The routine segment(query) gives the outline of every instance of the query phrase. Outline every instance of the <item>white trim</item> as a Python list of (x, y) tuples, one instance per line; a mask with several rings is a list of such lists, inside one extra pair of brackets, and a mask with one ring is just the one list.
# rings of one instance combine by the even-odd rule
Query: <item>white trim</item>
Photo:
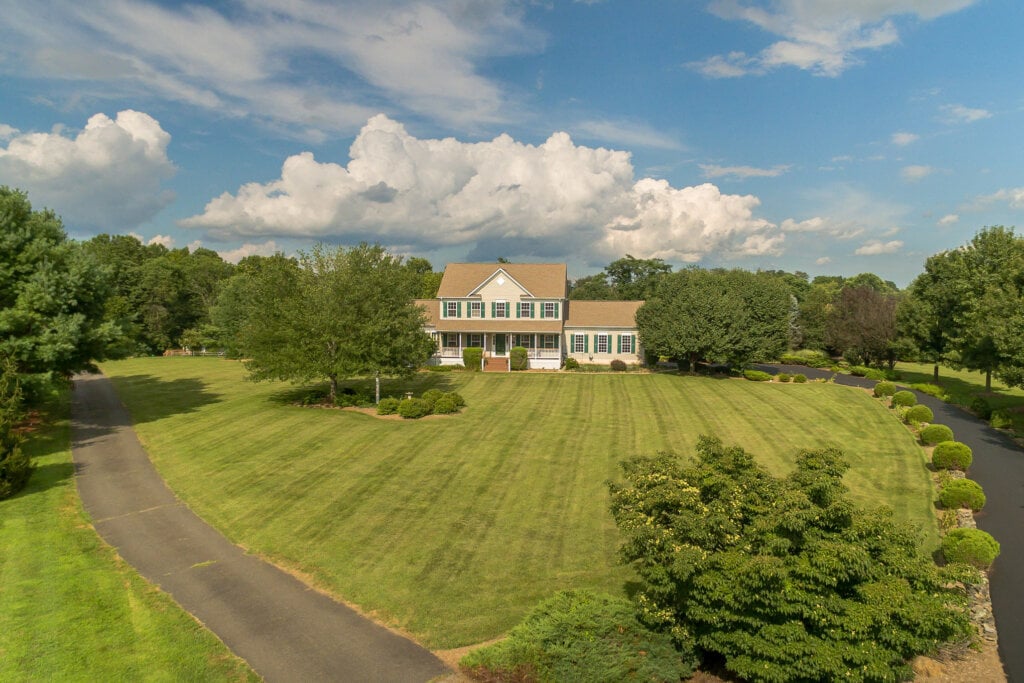
[(484, 287), (499, 276), (503, 275), (506, 277), (529, 297), (534, 298), (534, 295), (517, 280), (513, 277), (503, 268), (499, 268), (468, 293), (467, 296), (474, 296)]

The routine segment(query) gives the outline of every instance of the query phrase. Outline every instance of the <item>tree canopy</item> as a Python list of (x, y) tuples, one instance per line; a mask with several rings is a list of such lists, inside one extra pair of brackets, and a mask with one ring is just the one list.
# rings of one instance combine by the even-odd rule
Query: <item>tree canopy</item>
[(424, 363), (434, 350), (434, 343), (423, 330), (424, 313), (413, 301), (423, 283), (414, 270), (405, 267), (400, 258), (387, 254), (381, 246), (364, 244), (350, 249), (317, 246), (310, 252), (300, 254), (297, 262), (282, 258), (264, 263), (251, 288), (252, 307), (238, 337), (252, 378), (301, 381), (328, 379), (333, 401), (339, 379), (377, 374), (407, 375)]

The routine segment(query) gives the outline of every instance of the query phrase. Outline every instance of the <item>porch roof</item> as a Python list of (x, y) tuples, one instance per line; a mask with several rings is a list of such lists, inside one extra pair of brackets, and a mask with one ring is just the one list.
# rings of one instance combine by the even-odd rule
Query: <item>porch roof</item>
[(436, 321), (436, 330), (444, 332), (487, 333), (562, 333), (561, 320), (542, 321), (538, 320), (492, 319), (442, 319)]

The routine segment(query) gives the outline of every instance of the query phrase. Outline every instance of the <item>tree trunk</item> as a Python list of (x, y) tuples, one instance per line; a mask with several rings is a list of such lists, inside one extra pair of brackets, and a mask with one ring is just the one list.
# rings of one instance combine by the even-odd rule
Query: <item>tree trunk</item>
[(987, 368), (986, 373), (986, 381), (985, 388), (986, 392), (991, 392), (991, 380), (992, 370)]
[(698, 353), (691, 353), (689, 363), (689, 370), (691, 374), (696, 374), (696, 370), (698, 357)]
[(375, 403), (380, 404), (380, 373), (378, 370), (375, 376)]
[(933, 383), (938, 384), (939, 380), (939, 364), (935, 363), (933, 367)]
[(335, 403), (337, 391), (338, 383), (336, 375), (329, 375), (330, 391), (330, 401), (332, 405)]

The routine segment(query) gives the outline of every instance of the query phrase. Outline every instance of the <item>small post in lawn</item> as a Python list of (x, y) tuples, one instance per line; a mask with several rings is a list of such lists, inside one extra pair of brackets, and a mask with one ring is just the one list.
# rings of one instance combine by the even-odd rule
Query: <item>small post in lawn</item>
[(380, 399), (380, 371), (378, 370), (375, 375), (375, 403), (379, 405)]

